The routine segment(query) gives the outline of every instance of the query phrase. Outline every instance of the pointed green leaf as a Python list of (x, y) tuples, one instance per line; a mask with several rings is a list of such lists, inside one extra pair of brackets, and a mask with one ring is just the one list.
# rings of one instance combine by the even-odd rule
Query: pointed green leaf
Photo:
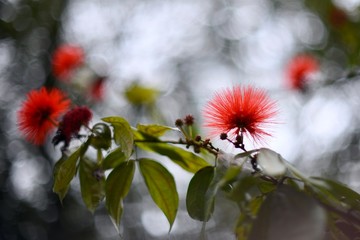
[(120, 224), (121, 217), (123, 209), (123, 200), (129, 192), (133, 178), (135, 170), (135, 162), (132, 160), (122, 163), (111, 172), (108, 177), (106, 181), (105, 191), (106, 197), (106, 206), (109, 213), (112, 218), (117, 226)]
[(324, 235), (327, 218), (325, 210), (312, 198), (302, 192), (299, 192), (291, 187), (286, 185), (280, 185), (277, 190), (269, 194), (261, 206), (256, 219), (252, 225), (252, 229), (249, 236), (249, 240), (276, 240), (281, 239), (304, 240), (314, 240), (323, 239)]
[(170, 172), (164, 167), (159, 163), (153, 160), (143, 158), (139, 160), (139, 164), (141, 173), (144, 178), (147, 187), (152, 198), (157, 205), (163, 212), (167, 218), (170, 224), (170, 230), (175, 220), (179, 202), (179, 199), (174, 179)]
[(129, 159), (128, 158), (123, 152), (121, 147), (118, 147), (107, 155), (103, 160), (102, 163), (102, 167), (104, 170), (111, 169), (116, 167), (123, 162)]
[(96, 209), (105, 196), (105, 179), (103, 170), (100, 169), (96, 163), (85, 158), (80, 161), (79, 166), (79, 176), (81, 191), (82, 198), (87, 208), (92, 212)]
[(111, 131), (108, 125), (107, 125), (103, 123), (98, 123), (94, 125), (92, 129), (93, 134), (90, 137), (90, 143), (94, 148), (99, 149), (109, 149), (111, 146)]
[(166, 156), (181, 167), (186, 170), (190, 172), (196, 172), (200, 169), (204, 167), (209, 165), (204, 159), (193, 153), (185, 150), (176, 146), (165, 143), (155, 143), (151, 142), (151, 143), (136, 142), (136, 145), (141, 148), (145, 150), (155, 152), (161, 155)]
[(191, 180), (188, 189), (186, 199), (186, 204), (187, 210), (191, 218), (202, 221), (208, 221), (213, 213), (214, 207), (214, 198), (215, 198), (214, 194), (211, 190), (211, 185), (215, 175), (215, 168), (211, 166), (208, 166), (201, 169), (197, 172), (195, 174)]
[(330, 200), (334, 200), (342, 204), (346, 204), (347, 205), (349, 209), (355, 209), (360, 212), (360, 194), (351, 189), (343, 184), (335, 181), (333, 180), (317, 177), (312, 177), (309, 179), (311, 182), (310, 188), (311, 186), (312, 188), (316, 187), (315, 191), (320, 192), (323, 197), (323, 199), (327, 201)]
[(134, 141), (134, 135), (130, 125), (127, 120), (121, 117), (107, 117), (102, 119), (103, 121), (111, 124), (114, 129), (114, 140), (117, 145), (121, 146), (122, 150), (127, 157), (130, 157), (132, 153)]
[(78, 149), (67, 158), (66, 157), (61, 159), (55, 164), (54, 169), (54, 180), (53, 191), (59, 196), (60, 200), (61, 201), (62, 201), (66, 194), (69, 188), (71, 180), (73, 179), (76, 173), (77, 169), (77, 162), (79, 158), (81, 153), (82, 147), (78, 147), (80, 148)]
[(172, 130), (178, 130), (175, 128), (171, 128), (173, 127), (159, 125), (153, 124), (146, 125), (138, 124), (137, 126), (137, 130), (140, 132), (149, 136), (155, 137), (155, 138), (163, 136), (167, 131)]

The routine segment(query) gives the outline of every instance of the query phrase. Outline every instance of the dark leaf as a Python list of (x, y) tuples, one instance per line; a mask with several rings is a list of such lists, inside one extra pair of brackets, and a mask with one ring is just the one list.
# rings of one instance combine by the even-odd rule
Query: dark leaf
[(210, 218), (214, 210), (214, 204), (215, 196), (213, 191), (211, 191), (211, 185), (213, 181), (215, 174), (215, 167), (208, 166), (201, 169), (197, 172), (195, 174), (191, 180), (188, 189), (186, 199), (186, 204), (187, 210), (191, 218), (201, 221), (208, 221)]
[(300, 192), (287, 185), (282, 185), (277, 188), (277, 190), (269, 194), (261, 206), (256, 219), (253, 224), (252, 229), (249, 236), (249, 240), (277, 240), (281, 239), (304, 240), (316, 240), (323, 239), (327, 219), (325, 210), (312, 198), (302, 192)]

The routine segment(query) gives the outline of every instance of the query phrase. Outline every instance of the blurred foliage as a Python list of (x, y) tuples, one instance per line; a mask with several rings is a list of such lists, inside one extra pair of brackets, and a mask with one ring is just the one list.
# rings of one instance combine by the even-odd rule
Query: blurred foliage
[[(360, 6), (350, 11), (333, 3), (331, 0), (319, 1), (306, 0), (306, 4), (315, 14), (319, 16), (325, 25), (328, 32), (327, 35), (327, 39), (324, 47), (318, 50), (322, 57), (328, 56), (329, 51), (337, 50), (342, 52), (345, 62), (338, 62), (344, 67), (358, 67), (360, 60), (360, 33), (358, 30), (360, 27), (360, 23), (359, 19), (360, 15)], [(330, 59), (334, 61), (338, 61), (338, 59)]]

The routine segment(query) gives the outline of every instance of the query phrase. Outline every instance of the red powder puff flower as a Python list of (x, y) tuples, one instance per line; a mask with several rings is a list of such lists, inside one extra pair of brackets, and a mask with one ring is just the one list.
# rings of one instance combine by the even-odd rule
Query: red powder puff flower
[(62, 120), (59, 125), (56, 135), (53, 139), (52, 141), (54, 145), (56, 145), (62, 141), (64, 141), (64, 150), (68, 146), (73, 136), (77, 136), (80, 130), (81, 126), (88, 126), (89, 123), (92, 117), (92, 112), (86, 107), (77, 107), (69, 111), (64, 115)]
[(217, 92), (214, 97), (205, 107), (204, 111), (205, 127), (212, 129), (210, 133), (211, 136), (219, 136), (224, 134), (233, 138), (238, 142), (242, 143), (242, 139), (239, 142), (238, 138), (244, 135), (251, 138), (256, 142), (262, 140), (264, 136), (268, 136), (272, 135), (265, 130), (268, 124), (274, 123), (273, 119), (277, 113), (275, 102), (273, 101), (266, 95), (265, 91), (249, 86), (247, 87), (235, 86), (231, 89), (226, 89), (221, 92)]
[(44, 87), (39, 90), (34, 90), (28, 93), (27, 98), (22, 104), (17, 116), (19, 129), (24, 135), (27, 140), (37, 145), (43, 144), (48, 133), (54, 128), (58, 118), (69, 108), (70, 102), (60, 90), (56, 89), (48, 90)]
[(74, 70), (82, 64), (83, 64), (84, 58), (84, 52), (82, 48), (78, 46), (70, 45), (63, 45), (59, 47), (58, 47), (53, 54), (52, 61), (52, 68), (54, 76), (55, 76), (61, 80), (68, 81), (70, 76), (73, 71)]
[(289, 63), (287, 67), (287, 71), (286, 73), (289, 87), (296, 90), (304, 90), (305, 85), (308, 80), (309, 80), (309, 76), (319, 70), (319, 64), (317, 60), (313, 57), (309, 55), (299, 55), (295, 57), (289, 62)]

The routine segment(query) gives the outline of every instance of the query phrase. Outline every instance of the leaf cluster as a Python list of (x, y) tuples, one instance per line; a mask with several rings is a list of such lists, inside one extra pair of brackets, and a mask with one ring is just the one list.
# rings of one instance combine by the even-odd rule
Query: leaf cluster
[[(139, 125), (132, 127), (123, 117), (107, 117), (93, 127), (90, 135), (82, 145), (68, 155), (64, 154), (54, 167), (54, 191), (62, 201), (67, 193), (73, 178), (78, 174), (83, 202), (90, 211), (94, 212), (104, 200), (105, 206), (115, 225), (119, 227), (125, 205), (124, 200), (131, 190), (136, 169), (142, 177), (150, 195), (154, 202), (165, 215), (170, 225), (170, 231), (175, 221), (179, 205), (179, 197), (174, 177), (162, 163), (164, 157), (189, 172), (194, 173), (188, 187), (186, 198), (186, 206), (189, 216), (194, 219), (205, 223), (213, 217), (217, 204), (216, 198), (220, 192), (237, 205), (239, 214), (234, 226), (234, 233), (238, 239), (351, 239), (360, 235), (360, 194), (342, 184), (332, 180), (316, 177), (306, 177), (278, 154), (269, 149), (262, 148), (243, 152), (236, 155), (226, 154), (220, 151), (215, 154), (216, 160), (214, 165), (209, 164), (207, 160), (208, 155), (197, 154), (181, 146), (189, 143), (185, 140), (170, 141), (161, 139), (169, 132), (178, 130), (168, 126), (154, 125)], [(154, 154), (160, 158), (137, 158), (135, 153), (140, 150)], [(97, 159), (93, 159), (86, 153), (90, 147), (97, 150)], [(206, 231), (205, 227), (200, 231)]]

